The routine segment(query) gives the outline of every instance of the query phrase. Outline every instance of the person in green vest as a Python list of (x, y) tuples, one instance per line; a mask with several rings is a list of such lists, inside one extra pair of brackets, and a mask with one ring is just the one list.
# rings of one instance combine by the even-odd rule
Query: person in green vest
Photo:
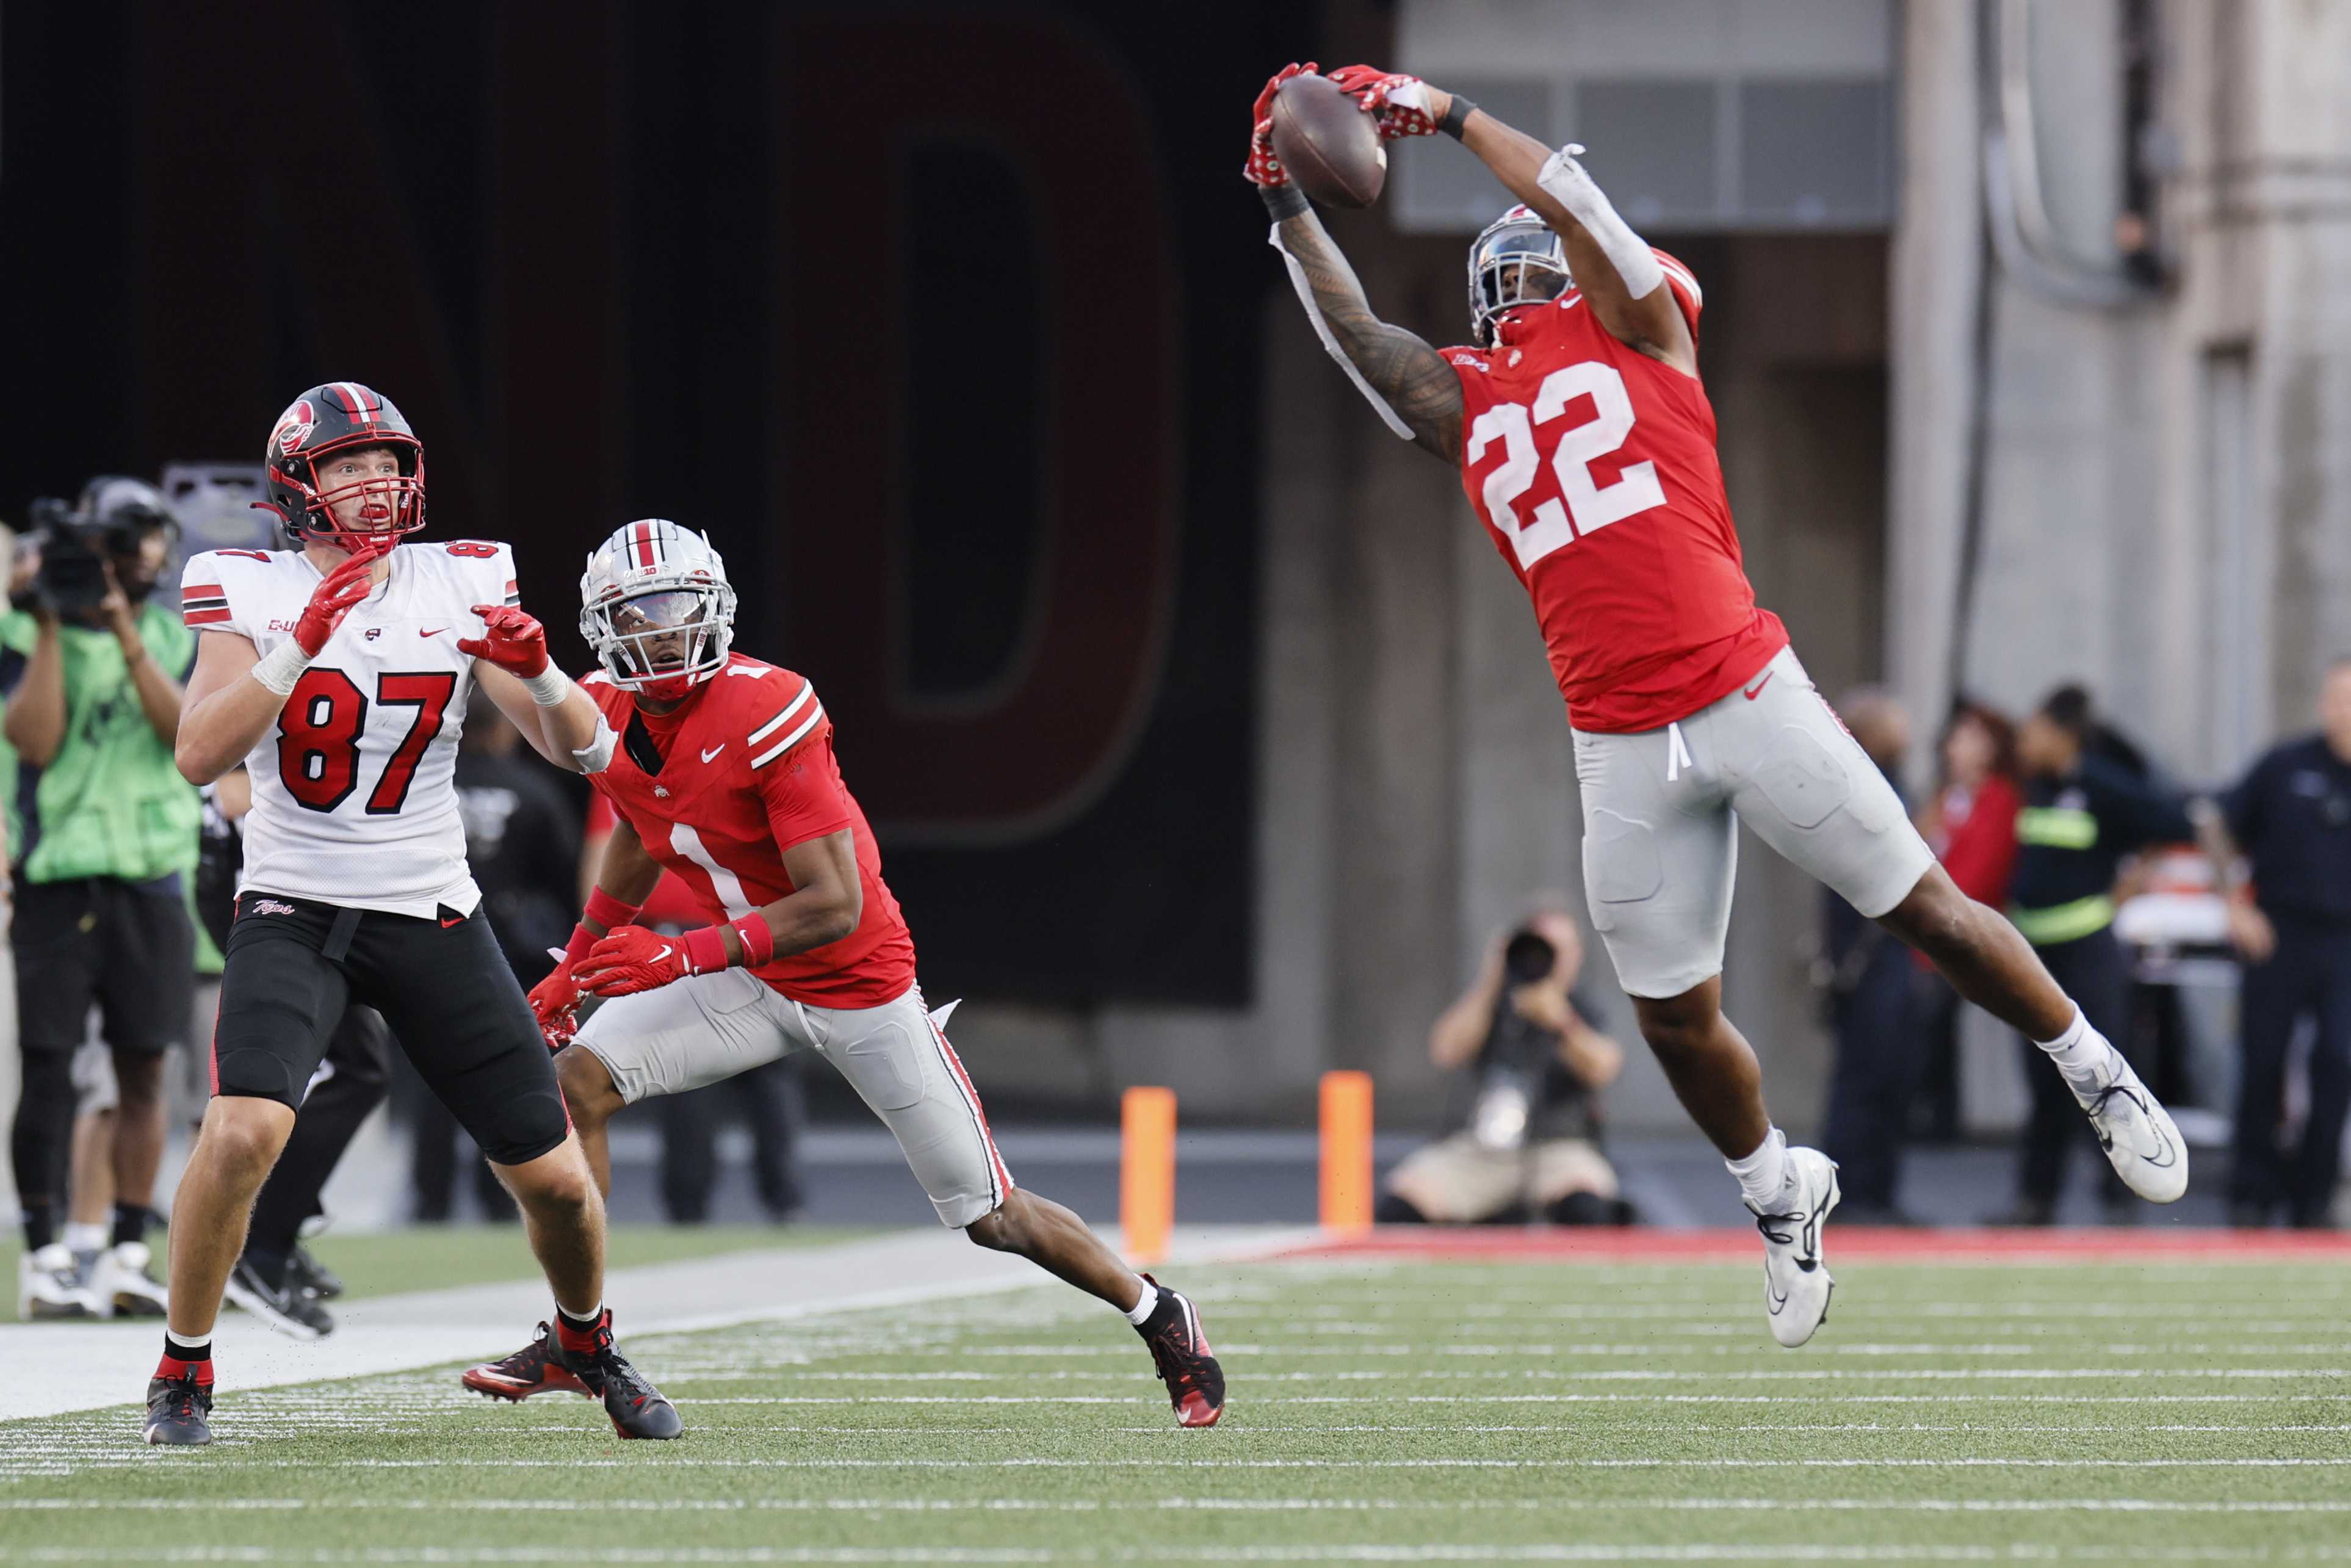
[[(25, 1232), (19, 1278), (19, 1319), (162, 1312), (166, 1304), (143, 1238), (164, 1137), (163, 1052), (186, 1033), (192, 1006), (193, 933), (184, 891), (195, 857), (200, 799), (173, 763), (183, 682), (194, 658), (193, 638), (174, 609), (149, 603), (176, 530), (162, 495), (134, 478), (94, 479), (73, 511), (51, 502), (32, 604), (0, 617), (0, 689), (6, 691), (5, 737), (18, 757), (22, 836), (16, 851), (13, 936), (23, 1082), (10, 1145)], [(69, 1069), (94, 1005), (112, 1057), (120, 1092), (111, 1161), (116, 1198), (112, 1240), (85, 1278), (58, 1236), (75, 1097)]]
[[(2024, 801), (2016, 818), (2018, 849), (2010, 885), (2011, 920), (2097, 1030), (2115, 1042), (2127, 1040), (2128, 963), (2112, 927), (2117, 910), (2113, 894), (2123, 858), (2150, 846), (2195, 841), (2196, 831), (2182, 800), (2160, 789), (2116, 754), (2083, 686), (2069, 684), (2053, 690), (2018, 731), (2018, 757), (2024, 777)], [(2053, 1221), (2070, 1150), (2077, 1145), (2094, 1148), (2079, 1113), (2075, 1094), (2048, 1054), (2027, 1040), (2022, 1056), (2032, 1103), (2023, 1134), (2019, 1191), (2015, 1207), (1993, 1223), (2044, 1226)], [(2130, 1196), (2118, 1181), (2108, 1181), (2103, 1192), (2110, 1212), (2122, 1218)]]

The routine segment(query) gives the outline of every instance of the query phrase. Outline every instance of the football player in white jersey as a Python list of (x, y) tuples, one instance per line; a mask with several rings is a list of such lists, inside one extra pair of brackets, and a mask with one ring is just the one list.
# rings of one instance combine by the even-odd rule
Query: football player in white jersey
[(339, 381), (308, 391), (278, 417), (265, 450), (268, 497), (295, 548), (281, 551), (213, 550), (190, 559), (183, 580), (183, 615), (203, 632), (176, 737), (180, 771), (202, 785), (245, 763), (254, 792), (213, 1051), (214, 1093), (172, 1213), (172, 1298), (164, 1355), (150, 1387), (145, 1438), (159, 1445), (210, 1441), (211, 1330), (258, 1189), (288, 1137), (302, 1093), (349, 1000), (381, 1012), (423, 1078), (475, 1139), (517, 1199), (557, 1307), (549, 1343), (626, 1437), (675, 1437), (676, 1410), (615, 1351), (602, 1287), (605, 1215), (532, 1013), (478, 911), (480, 894), (469, 873), (452, 772), (465, 710), (477, 686), (551, 763), (592, 773), (608, 761), (615, 740), (593, 703), (549, 662), (542, 626), (518, 608), (509, 547), (481, 541), (402, 544), (425, 523), (423, 448), (393, 404), (362, 384)]

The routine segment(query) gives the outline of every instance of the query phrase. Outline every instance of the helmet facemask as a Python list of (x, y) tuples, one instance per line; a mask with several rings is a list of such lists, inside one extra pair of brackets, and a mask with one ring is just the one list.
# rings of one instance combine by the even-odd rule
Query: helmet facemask
[(1469, 300), (1474, 340), (1481, 347), (1491, 347), (1499, 318), (1520, 307), (1555, 301), (1573, 287), (1560, 236), (1530, 213), (1516, 209), (1483, 232), (1473, 246), (1469, 259)]
[[(401, 538), (425, 527), (423, 457), (421, 444), (413, 437), (389, 431), (372, 431), (321, 449), (279, 455), (272, 464), (275, 477), (294, 492), (303, 505), (299, 515), (287, 519), (288, 528), (306, 541), (329, 545), (353, 554), (387, 552)], [(322, 490), (317, 466), (340, 453), (373, 448), (392, 450), (400, 465), (398, 476), (367, 477)], [(381, 508), (381, 517), (362, 517), (363, 527), (349, 527), (336, 517), (335, 505), (362, 497), (370, 511)]]
[(582, 631), (613, 684), (659, 701), (676, 701), (725, 667), (730, 644), (736, 595), (727, 584), (705, 580), (644, 589), (626, 595), (616, 592), (584, 608)]

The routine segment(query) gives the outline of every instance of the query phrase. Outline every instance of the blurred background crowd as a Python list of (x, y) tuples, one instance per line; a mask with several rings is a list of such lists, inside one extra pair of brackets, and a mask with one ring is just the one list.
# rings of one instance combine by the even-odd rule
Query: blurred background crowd
[[(815, 675), (924, 956), (1016, 1166), (1061, 1163), (1071, 1197), (1105, 1206), (1118, 1089), (1165, 1082), (1183, 1104), (1186, 1210), (1210, 1218), (1311, 1215), (1313, 1085), (1332, 1066), (1375, 1075), (1391, 1219), (1734, 1220), (1586, 933), (1569, 739), (1529, 612), (1447, 476), (1380, 432), (1301, 322), (1238, 169), (1252, 96), (1283, 61), (1366, 59), (1428, 77), (1552, 142), (1573, 137), (1631, 223), (1688, 263), (1708, 292), (1701, 361), (1751, 579), (1970, 893), (2012, 912), (2199, 1145), (2190, 1220), (2327, 1224), (2351, 1074), (2351, 5), (2262, 0), (1207, 0), (1175, 31), (1141, 6), (769, 6), (417, 7), (393, 30), (360, 11), (300, 12), (307, 81), (345, 110), (333, 135), (291, 132), (267, 97), (225, 94), (291, 25), (275, 1), (224, 15), (136, 6), (10, 7), (0, 40), (1, 517), (20, 530), (5, 633), (16, 977), (15, 1161), (111, 1240), (134, 1227), (202, 1088), (208, 873), (237, 810), (151, 766), (190, 637), (144, 591), (187, 549), (253, 543), (242, 461), (291, 389), (356, 373), (400, 402), (431, 452), (434, 536), (511, 538), (525, 601), (574, 669), (572, 570), (588, 543), (632, 515), (709, 527), (743, 591), (739, 645)], [(1763, 1054), (1776, 1113), (1843, 1162), (1847, 1204), (1892, 1222), (2131, 1218), (2092, 1177), (2046, 1068), (1772, 856), (1742, 862), (1725, 999)], [(912, 1186), (872, 1197), (854, 1103), (789, 1067), (664, 1104), (622, 1148), (616, 1211), (670, 1216), (908, 1215)], [(496, 724), (466, 740), (466, 825), (510, 962), (531, 979), (571, 916), (599, 825)], [(1439, 343), (1458, 339), (1463, 249), (1504, 199), (1458, 146), (1404, 148), (1380, 205), (1330, 220), (1383, 313)], [(372, 1222), (471, 1214), (496, 1193), (390, 1054), (389, 1111), (353, 1147)], [(107, 967), (85, 977), (59, 956), (96, 930), (121, 934)], [(46, 1057), (92, 1041), (64, 1091)]]

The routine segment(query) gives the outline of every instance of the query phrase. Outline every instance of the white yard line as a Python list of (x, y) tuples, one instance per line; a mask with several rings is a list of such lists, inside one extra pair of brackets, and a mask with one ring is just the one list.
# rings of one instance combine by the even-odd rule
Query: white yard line
[(2351, 1514), (2349, 1500), (2001, 1499), (1821, 1499), (1689, 1497), (1662, 1499), (1315, 1498), (1287, 1499), (1178, 1497), (1152, 1500), (795, 1497), (702, 1499), (588, 1497), (423, 1498), (120, 1499), (96, 1503), (86, 1498), (0, 1499), (0, 1512), (124, 1511), (162, 1513), (342, 1511), (592, 1514), (792, 1512), (1093, 1512), (1153, 1508), (1165, 1511), (1266, 1511), (1490, 1512), (1498, 1509), (1534, 1512), (1637, 1512), (1669, 1511), (1921, 1513), (2125, 1513), (2212, 1515)]
[[(606, 1281), (624, 1343), (647, 1334), (789, 1321), (833, 1312), (893, 1309), (955, 1297), (1056, 1284), (1026, 1260), (977, 1247), (950, 1231), (911, 1231), (829, 1247), (742, 1252), (612, 1272)], [(506, 1354), (526, 1342), (535, 1323), (551, 1315), (544, 1284), (536, 1280), (366, 1298), (338, 1306), (339, 1331), (322, 1342), (297, 1342), (239, 1312), (225, 1312), (215, 1332), (215, 1354), (223, 1393), (408, 1370)], [(0, 1364), (10, 1369), (4, 1421), (141, 1402), (160, 1342), (160, 1326), (151, 1321), (0, 1325)], [(1252, 1226), (1178, 1228), (1170, 1255), (1176, 1267), (1244, 1260), (1294, 1248), (1308, 1231)]]

